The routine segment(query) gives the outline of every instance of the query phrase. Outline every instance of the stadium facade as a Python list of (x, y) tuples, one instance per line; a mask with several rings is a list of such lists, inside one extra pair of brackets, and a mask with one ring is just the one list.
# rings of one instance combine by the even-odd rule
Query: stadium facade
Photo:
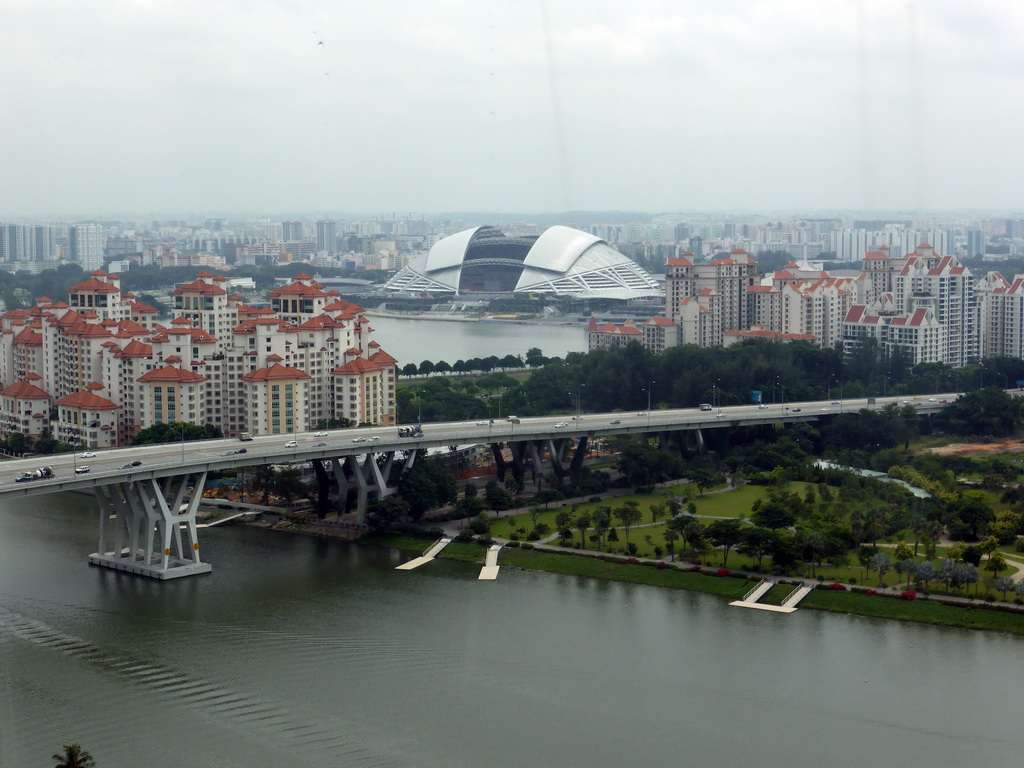
[(617, 251), (599, 237), (566, 226), (552, 226), (538, 236), (509, 236), (495, 227), (482, 226), (454, 234), (437, 242), (426, 255), (410, 263), (385, 285), (385, 290), (395, 292), (463, 295), (469, 293), (537, 293), (576, 298), (602, 297), (626, 300), (663, 295), (663, 290), (657, 281), (630, 259)]

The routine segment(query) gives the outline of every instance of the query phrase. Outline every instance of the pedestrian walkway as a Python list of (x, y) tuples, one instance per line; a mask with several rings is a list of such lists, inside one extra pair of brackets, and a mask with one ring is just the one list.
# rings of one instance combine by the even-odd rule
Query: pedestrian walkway
[(497, 578), (499, 567), (497, 563), (498, 558), (498, 554), (502, 547), (502, 544), (493, 544), (488, 550), (485, 555), (485, 563), (478, 577), (478, 580), (494, 580)]
[(774, 605), (757, 602), (772, 588), (777, 583), (770, 579), (763, 579), (749, 591), (741, 600), (731, 602), (730, 605), (735, 606), (780, 613), (794, 613), (797, 609), (797, 604), (814, 589), (814, 585), (802, 584), (784, 599), (781, 605)]
[(434, 559), (453, 539), (445, 537), (434, 543), (434, 544), (419, 557), (402, 564), (396, 567), (397, 570), (412, 570)]

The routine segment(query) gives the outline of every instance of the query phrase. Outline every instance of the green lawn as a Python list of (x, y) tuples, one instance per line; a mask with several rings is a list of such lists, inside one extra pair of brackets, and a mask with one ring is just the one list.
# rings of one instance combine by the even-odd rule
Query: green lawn
[(901, 620), (970, 628), (1024, 633), (1024, 618), (1021, 614), (976, 608), (949, 606), (930, 600), (905, 601), (876, 595), (872, 596), (857, 592), (822, 590), (813, 590), (800, 604), (800, 609), (809, 608)]
[(595, 578), (643, 584), (710, 593), (733, 599), (740, 599), (753, 585), (748, 579), (710, 576), (674, 568), (657, 569), (653, 567), (636, 564), (630, 565), (609, 562), (593, 557), (579, 556), (506, 547), (501, 550), (498, 561), (501, 565)]

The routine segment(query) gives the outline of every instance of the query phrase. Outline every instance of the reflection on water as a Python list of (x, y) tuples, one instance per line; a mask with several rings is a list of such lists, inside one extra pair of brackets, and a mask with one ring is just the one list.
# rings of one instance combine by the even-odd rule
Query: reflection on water
[(204, 552), (215, 567), (211, 575), (161, 584), (86, 566), (96, 515), (82, 498), (57, 497), (49, 509), (0, 507), (0, 766), (42, 765), (62, 744), (80, 740), (102, 766), (473, 766), (592, 766), (672, 764), (847, 766), (892, 762), (916, 765), (1015, 764), (1023, 741), (1012, 715), (1019, 685), (1015, 668), (1022, 640), (1002, 635), (947, 630), (805, 611), (787, 616), (738, 609), (705, 595), (503, 569), (497, 582), (478, 582), (476, 566), (439, 560), (412, 573), (393, 570), (403, 557), (389, 550), (229, 526), (204, 531)]
[(411, 362), (418, 364), (425, 359), (434, 362), (443, 360), (451, 364), (460, 359), (482, 358), (494, 355), (500, 358), (506, 355), (524, 356), (531, 347), (539, 347), (547, 357), (564, 357), (569, 351), (585, 352), (587, 348), (586, 330), (583, 326), (516, 324), (512, 323), (462, 322), (371, 317), (370, 322), (376, 333), (375, 338), (387, 352), (398, 360), (400, 366)]

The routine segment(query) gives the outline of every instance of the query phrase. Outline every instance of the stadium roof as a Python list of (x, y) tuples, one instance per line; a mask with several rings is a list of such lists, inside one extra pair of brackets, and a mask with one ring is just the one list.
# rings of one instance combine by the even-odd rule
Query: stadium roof
[(552, 226), (538, 236), (509, 236), (494, 227), (484, 226), (457, 233), (437, 242), (426, 255), (406, 266), (383, 287), (388, 291), (418, 293), (539, 293), (570, 297), (603, 297), (625, 299), (663, 295), (659, 283), (635, 263), (596, 236), (564, 226)]

